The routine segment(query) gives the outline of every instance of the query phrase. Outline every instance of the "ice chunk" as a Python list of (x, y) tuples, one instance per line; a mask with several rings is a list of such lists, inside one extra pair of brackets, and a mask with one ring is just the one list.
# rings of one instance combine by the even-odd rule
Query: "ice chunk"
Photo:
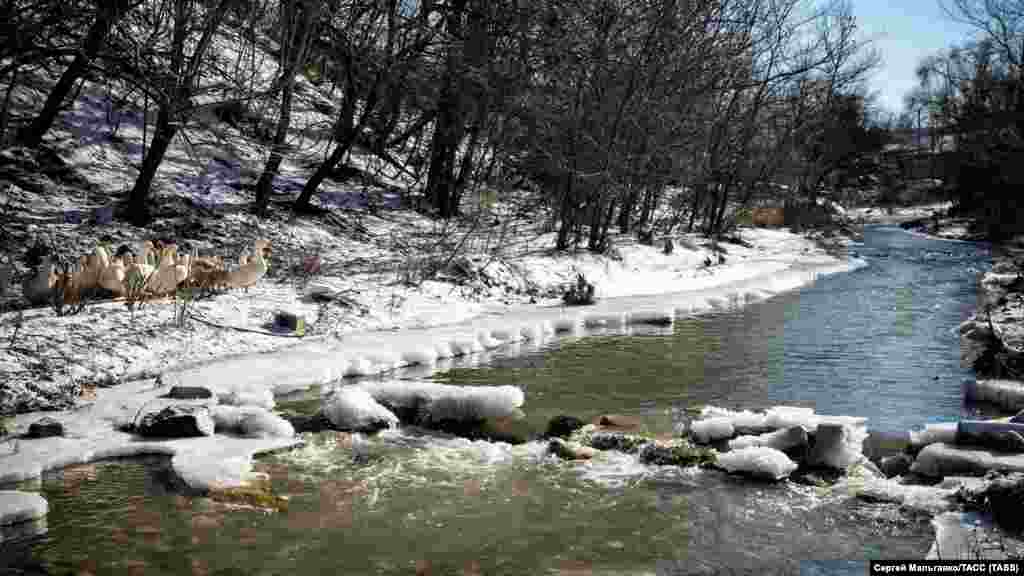
[(712, 441), (730, 438), (735, 434), (734, 426), (730, 417), (724, 416), (720, 416), (692, 422), (690, 426), (690, 434), (693, 439), (700, 443), (707, 443)]
[(778, 480), (785, 478), (799, 466), (782, 452), (773, 448), (763, 447), (748, 447), (718, 455), (717, 464), (728, 471), (748, 474), (754, 477)]
[(768, 409), (766, 415), (765, 424), (772, 429), (789, 428), (795, 426), (801, 426), (810, 431), (815, 431), (821, 418), (813, 412), (815, 411), (811, 408), (785, 406), (779, 406)]
[(384, 428), (397, 426), (399, 422), (397, 416), (379, 403), (364, 389), (358, 386), (351, 385), (342, 387), (329, 397), (324, 406), (324, 413), (334, 426), (342, 430), (375, 431)]
[(771, 427), (767, 426), (766, 417), (765, 413), (758, 413), (747, 410), (739, 411), (734, 411), (724, 408), (712, 406), (705, 406), (701, 411), (701, 418), (704, 419), (720, 417), (729, 419), (732, 423), (736, 433), (753, 434), (771, 431)]

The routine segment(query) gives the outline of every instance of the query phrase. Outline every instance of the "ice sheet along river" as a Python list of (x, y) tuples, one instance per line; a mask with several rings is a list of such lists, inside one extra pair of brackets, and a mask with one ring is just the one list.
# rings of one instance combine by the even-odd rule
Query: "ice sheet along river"
[[(350, 444), (329, 433), (315, 435), (306, 448), (261, 459), (257, 469), (270, 473), (276, 491), (291, 496), (290, 510), (271, 515), (178, 496), (166, 486), (166, 465), (159, 459), (102, 462), (45, 474), (41, 488), (50, 502), (49, 533), (30, 546), (30, 556), (56, 573), (221, 574), (779, 574), (864, 574), (864, 558), (924, 557), (933, 535), (927, 519), (900, 514), (893, 505), (868, 503), (794, 484), (756, 484), (713, 471), (639, 466), (630, 456), (611, 455), (585, 465), (546, 459), (541, 442), (517, 446), (415, 435), (405, 430)], [(868, 416), (870, 429), (901, 430), (962, 414), (961, 384), (971, 374), (959, 367), (956, 327), (974, 308), (976, 276), (989, 265), (986, 246), (924, 239), (891, 226), (868, 228), (864, 244), (851, 247), (869, 265), (738, 310), (679, 320), (672, 328), (638, 335), (591, 334), (513, 356), (499, 354), (434, 376), (460, 384), (515, 384), (525, 388), (528, 419), (538, 427), (559, 412), (587, 418), (606, 411), (640, 416), (652, 432), (671, 432), (673, 410), (704, 403), (752, 409), (788, 403), (815, 407), (819, 413)]]

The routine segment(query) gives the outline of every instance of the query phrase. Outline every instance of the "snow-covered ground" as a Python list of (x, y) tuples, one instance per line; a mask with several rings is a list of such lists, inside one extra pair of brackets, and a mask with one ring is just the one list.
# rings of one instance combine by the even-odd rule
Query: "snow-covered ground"
[[(356, 237), (330, 234), (335, 231), (314, 222), (260, 221), (243, 213), (228, 216), (217, 223), (225, 235), (261, 235), (272, 239), (275, 253), (269, 275), (248, 292), (234, 291), (195, 302), (183, 326), (176, 322), (176, 304), (169, 300), (149, 302), (132, 314), (122, 302), (95, 302), (76, 315), (59, 317), (48, 307), (6, 312), (0, 328), (0, 369), (8, 376), (0, 391), (0, 404), (6, 412), (56, 407), (66, 398), (59, 387), (80, 395), (94, 386), (144, 377), (225, 357), (272, 351), (315, 342), (365, 351), (364, 343), (379, 342), (379, 355), (414, 354), (391, 341), (397, 332), (451, 325), (451, 341), (469, 321), (487, 319), (493, 331), (539, 314), (545, 322), (607, 323), (627, 313), (670, 317), (728, 297), (728, 289), (751, 280), (759, 278), (749, 297), (762, 297), (806, 282), (809, 278), (784, 273), (799, 266), (818, 271), (845, 270), (850, 264), (828, 255), (804, 237), (777, 230), (744, 229), (739, 234), (751, 247), (722, 243), (726, 261), (718, 265), (716, 252), (698, 236), (680, 237), (673, 255), (665, 255), (660, 248), (620, 240), (617, 258), (587, 253), (549, 255), (542, 249), (554, 243), (550, 234), (515, 233), (523, 242), (506, 242), (503, 251), (483, 250), (487, 239), (473, 238), (457, 259), (464, 272), (420, 281), (418, 269), (449, 255), (406, 256), (398, 246), (416, 241), (417, 233), (429, 237), (434, 223), (412, 212), (394, 211), (382, 216), (360, 215), (364, 232)], [(101, 231), (124, 241), (137, 231), (116, 224), (97, 230), (70, 224), (49, 224), (57, 245), (77, 245), (84, 254)], [(598, 306), (564, 310), (558, 297), (579, 272), (596, 285)], [(306, 316), (306, 337), (272, 332), (267, 325), (279, 309)], [(323, 271), (307, 283), (300, 282), (290, 267), (316, 243)], [(5, 302), (14, 306), (20, 297), (16, 284)], [(658, 295), (687, 293), (684, 304), (677, 298)], [(340, 373), (358, 374), (359, 368), (340, 368)]]

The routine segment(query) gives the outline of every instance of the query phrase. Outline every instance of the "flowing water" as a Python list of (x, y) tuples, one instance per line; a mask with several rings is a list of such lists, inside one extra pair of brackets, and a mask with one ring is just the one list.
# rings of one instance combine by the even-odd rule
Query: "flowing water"
[[(863, 574), (866, 558), (923, 557), (933, 537), (927, 518), (903, 513), (891, 505), (860, 502), (841, 493), (790, 483), (756, 484), (710, 470), (641, 466), (630, 456), (608, 453), (588, 463), (564, 463), (547, 456), (539, 441), (517, 446), (444, 437), (406, 429), (368, 438), (330, 433), (311, 435), (306, 447), (261, 459), (257, 468), (270, 474), (275, 491), (291, 497), (288, 511), (268, 513), (179, 496), (168, 489), (166, 463), (158, 459), (103, 462), (46, 474), (39, 488), (50, 500), (47, 535), (18, 550), (55, 573), (262, 574)], [(961, 384), (970, 374), (959, 366), (956, 327), (974, 308), (976, 278), (988, 264), (987, 246), (921, 238), (891, 227), (871, 227), (854, 251), (869, 264), (850, 273), (828, 276), (803, 289), (728, 312), (678, 320), (672, 328), (565, 339), (547, 348), (503, 353), (434, 376), (458, 384), (514, 384), (525, 388), (528, 422), (536, 429), (557, 413), (586, 417), (609, 412), (638, 416), (651, 433), (669, 433), (680, 410), (697, 403), (757, 409), (783, 403), (815, 407), (819, 413), (865, 415), (871, 429), (904, 430), (928, 421), (953, 419), (972, 409), (962, 406)]]

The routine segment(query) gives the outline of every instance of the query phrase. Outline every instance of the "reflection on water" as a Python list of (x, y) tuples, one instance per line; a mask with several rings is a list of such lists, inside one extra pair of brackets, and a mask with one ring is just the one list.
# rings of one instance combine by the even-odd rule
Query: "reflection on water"
[[(904, 515), (892, 506), (853, 501), (844, 494), (799, 485), (750, 483), (714, 471), (643, 466), (630, 456), (609, 453), (589, 462), (565, 463), (547, 457), (542, 442), (514, 446), (436, 436), (403, 429), (368, 438), (335, 433), (311, 435), (306, 447), (261, 459), (256, 468), (271, 475), (274, 491), (291, 498), (287, 512), (269, 513), (187, 498), (167, 490), (165, 459), (97, 463), (46, 475), (40, 488), (50, 501), (49, 534), (29, 545), (30, 556), (57, 573), (200, 574), (747, 574), (863, 574), (865, 558), (923, 557), (932, 539), (928, 518)], [(852, 273), (827, 277), (802, 290), (732, 311), (678, 321), (673, 328), (565, 339), (550, 348), (496, 353), (487, 365), (456, 362), (438, 379), (459, 384), (516, 384), (525, 389), (527, 417), (537, 430), (559, 412), (586, 418), (608, 412), (638, 415), (652, 433), (670, 433), (674, 411), (699, 402), (754, 408), (784, 403), (814, 406), (819, 412), (868, 416), (871, 428), (904, 429), (934, 417), (951, 418), (960, 414), (960, 379), (968, 374), (958, 366), (955, 326), (969, 311), (981, 247), (915, 238), (895, 229), (873, 228), (858, 251), (870, 264)], [(314, 408), (315, 402), (299, 401), (290, 407)]]

